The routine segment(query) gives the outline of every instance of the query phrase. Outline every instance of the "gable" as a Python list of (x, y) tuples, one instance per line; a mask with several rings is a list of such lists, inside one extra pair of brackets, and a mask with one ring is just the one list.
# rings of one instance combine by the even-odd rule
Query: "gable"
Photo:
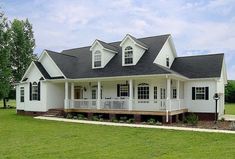
[(169, 68), (170, 68), (173, 62), (176, 57), (176, 54), (175, 49), (173, 43), (171, 39), (171, 37), (169, 37), (163, 46), (161, 50), (158, 55), (154, 61), (154, 63), (158, 64), (162, 66), (167, 67), (166, 63), (166, 59), (169, 58)]
[(34, 63), (35, 62), (32, 62), (22, 78), (21, 82), (22, 81), (26, 81), (23, 79), (27, 79), (27, 81), (38, 81), (43, 77), (44, 79), (44, 77), (40, 71)]
[(55, 63), (47, 53), (48, 52), (44, 51), (39, 59), (39, 61), (43, 66), (50, 76), (53, 77), (63, 76), (63, 74), (56, 64)]

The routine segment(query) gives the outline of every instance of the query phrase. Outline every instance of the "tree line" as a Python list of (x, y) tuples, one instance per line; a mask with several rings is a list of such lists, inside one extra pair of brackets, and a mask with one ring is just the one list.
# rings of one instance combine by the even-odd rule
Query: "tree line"
[(235, 103), (235, 81), (233, 80), (229, 80), (227, 86), (225, 88), (225, 102), (230, 103)]
[(15, 19), (11, 21), (9, 21), (0, 7), (0, 99), (3, 99), (4, 108), (6, 108), (6, 99), (13, 93), (10, 91), (14, 90), (14, 84), (20, 81), (26, 70), (30, 64), (32, 60), (34, 60), (38, 57), (33, 53), (35, 46), (35, 42), (33, 29), (31, 24), (28, 19), (24, 20)]

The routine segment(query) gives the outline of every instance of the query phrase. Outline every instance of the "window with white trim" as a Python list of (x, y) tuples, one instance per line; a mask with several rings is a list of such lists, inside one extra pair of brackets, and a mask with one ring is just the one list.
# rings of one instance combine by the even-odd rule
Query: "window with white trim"
[(129, 46), (125, 48), (124, 57), (124, 64), (133, 64), (133, 48), (130, 46)]
[(157, 86), (154, 86), (154, 99), (157, 99)]
[(101, 67), (101, 52), (99, 51), (95, 51), (94, 56), (94, 67)]
[(177, 89), (175, 88), (173, 88), (172, 93), (172, 98), (175, 99), (177, 98)]
[(120, 93), (120, 96), (123, 97), (128, 97), (129, 95), (129, 88), (128, 84), (120, 84), (120, 91), (119, 89)]
[(38, 86), (37, 82), (33, 82), (32, 87), (32, 100), (38, 100)]
[(20, 102), (24, 102), (24, 87), (20, 87)]
[(195, 90), (195, 99), (199, 100), (203, 99), (202, 100), (206, 99), (206, 94), (205, 87), (196, 87)]
[(166, 99), (166, 89), (165, 88), (161, 88), (160, 93), (161, 91), (161, 99)]
[(142, 83), (138, 85), (138, 99), (142, 100), (144, 100), (139, 102), (143, 103), (147, 103), (150, 101), (146, 100), (145, 102), (145, 99), (149, 99), (149, 84), (145, 83)]

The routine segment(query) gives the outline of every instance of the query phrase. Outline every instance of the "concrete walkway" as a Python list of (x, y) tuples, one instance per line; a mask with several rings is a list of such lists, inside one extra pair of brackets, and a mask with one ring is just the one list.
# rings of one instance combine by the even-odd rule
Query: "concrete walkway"
[(203, 132), (218, 133), (222, 133), (235, 134), (235, 131), (224, 130), (208, 129), (192, 128), (182, 127), (164, 126), (151, 125), (135, 124), (118, 123), (108, 122), (90, 121), (86, 120), (82, 120), (68, 119), (63, 118), (49, 117), (39, 116), (37, 117), (33, 117), (36, 119), (49, 120), (54, 121), (58, 121), (69, 122), (76, 123), (89, 124), (98, 125), (115, 126), (127, 127), (144, 128), (155, 128), (160, 129), (177, 130), (190, 131)]
[(220, 118), (223, 118), (227, 121), (235, 121), (235, 115), (224, 115)]

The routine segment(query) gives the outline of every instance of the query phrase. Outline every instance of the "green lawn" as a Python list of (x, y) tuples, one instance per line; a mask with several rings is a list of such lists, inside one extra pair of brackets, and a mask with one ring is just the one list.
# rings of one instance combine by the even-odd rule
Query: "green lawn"
[[(7, 105), (14, 106), (15, 108), (16, 104), (16, 101), (14, 100), (9, 100), (7, 103)], [(0, 107), (3, 107), (3, 102), (4, 101), (0, 100)]]
[(225, 104), (225, 114), (231, 114), (235, 115), (235, 103), (229, 103)]
[(92, 158), (97, 159), (142, 159), (165, 158), (234, 158), (235, 154), (235, 143), (234, 145), (235, 135), (228, 134), (205, 133), (167, 130), (136, 128), (119, 127), (92, 125), (79, 124), (59, 122), (38, 120), (29, 117), (16, 115), (14, 110), (6, 110), (0, 109), (0, 158), (17, 159), (25, 158), (30, 159), (66, 159), (79, 158), (88, 159)]

